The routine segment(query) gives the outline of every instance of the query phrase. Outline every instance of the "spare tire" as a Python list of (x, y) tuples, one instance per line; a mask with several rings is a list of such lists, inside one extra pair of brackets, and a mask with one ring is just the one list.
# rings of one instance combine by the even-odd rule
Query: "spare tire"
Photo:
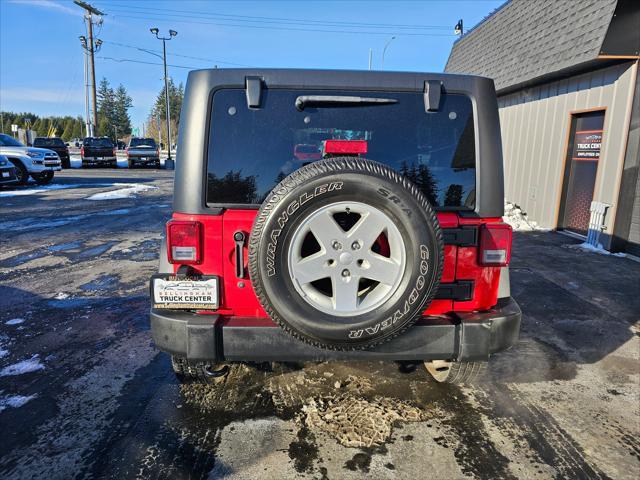
[(309, 164), (286, 177), (269, 195), (261, 207), (254, 223), (249, 242), (249, 270), (253, 287), (261, 304), (273, 320), (296, 338), (319, 347), (340, 350), (364, 349), (395, 337), (412, 325), (436, 294), (441, 277), (443, 261), (443, 243), (441, 230), (435, 214), (424, 194), (409, 180), (383, 164), (355, 157), (339, 157)]

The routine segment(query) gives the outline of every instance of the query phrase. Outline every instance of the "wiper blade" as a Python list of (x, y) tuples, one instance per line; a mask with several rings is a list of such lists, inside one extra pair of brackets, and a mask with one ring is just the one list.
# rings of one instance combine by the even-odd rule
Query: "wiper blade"
[(302, 112), (306, 106), (369, 106), (393, 104), (399, 102), (395, 99), (352, 96), (312, 95), (310, 96), (298, 96), (295, 101), (295, 108)]

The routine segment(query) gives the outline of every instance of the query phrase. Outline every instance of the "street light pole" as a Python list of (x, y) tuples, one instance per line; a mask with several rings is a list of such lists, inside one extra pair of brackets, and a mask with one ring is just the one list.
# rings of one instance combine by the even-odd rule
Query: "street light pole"
[(386, 42), (386, 43), (383, 50), (382, 57), (381, 66), (381, 70), (384, 70), (384, 65), (385, 55), (387, 48), (392, 41), (397, 37), (393, 36)]
[(171, 137), (170, 114), (169, 93), (168, 78), (166, 56), (166, 41), (171, 39), (178, 34), (173, 30), (169, 30), (170, 37), (161, 37), (158, 35), (159, 29), (154, 27), (150, 29), (151, 33), (155, 34), (156, 38), (163, 41), (163, 58), (164, 72), (165, 94), (165, 105), (167, 129), (167, 149), (168, 153), (167, 162), (164, 163), (170, 169), (172, 165), (171, 148)]

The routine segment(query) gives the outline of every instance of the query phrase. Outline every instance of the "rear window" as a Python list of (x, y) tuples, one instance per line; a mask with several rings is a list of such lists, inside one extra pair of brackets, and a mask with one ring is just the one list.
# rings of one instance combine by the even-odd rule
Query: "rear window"
[(84, 146), (97, 147), (108, 147), (113, 148), (113, 142), (108, 138), (85, 138), (83, 144)]
[(129, 147), (145, 147), (156, 148), (156, 144), (154, 139), (152, 138), (133, 138), (130, 142)]
[[(475, 205), (475, 151), (473, 109), (469, 97), (457, 94), (443, 94), (439, 111), (426, 113), (422, 93), (381, 92), (270, 90), (264, 92), (261, 109), (247, 108), (245, 91), (241, 89), (221, 89), (214, 94), (209, 140), (207, 180), (207, 204), (261, 204), (277, 183), (303, 165), (322, 159), (322, 142), (329, 139), (366, 140), (368, 144), (366, 158), (386, 164), (411, 179), (436, 207), (473, 209)], [(295, 99), (301, 95), (328, 95), (362, 96), (392, 99), (398, 103), (370, 106), (334, 106), (308, 107), (299, 112), (295, 107)]]
[(36, 138), (33, 145), (36, 147), (46, 147), (53, 146), (64, 147), (65, 143), (59, 138)]

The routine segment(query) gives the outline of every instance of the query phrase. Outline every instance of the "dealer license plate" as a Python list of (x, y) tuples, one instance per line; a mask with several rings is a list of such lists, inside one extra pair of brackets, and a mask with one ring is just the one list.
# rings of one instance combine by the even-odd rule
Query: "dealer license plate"
[(181, 279), (174, 277), (167, 277), (165, 278), (153, 278), (152, 283), (152, 291), (154, 306), (156, 308), (179, 309), (218, 309), (218, 281), (217, 277), (208, 277), (201, 279)]

